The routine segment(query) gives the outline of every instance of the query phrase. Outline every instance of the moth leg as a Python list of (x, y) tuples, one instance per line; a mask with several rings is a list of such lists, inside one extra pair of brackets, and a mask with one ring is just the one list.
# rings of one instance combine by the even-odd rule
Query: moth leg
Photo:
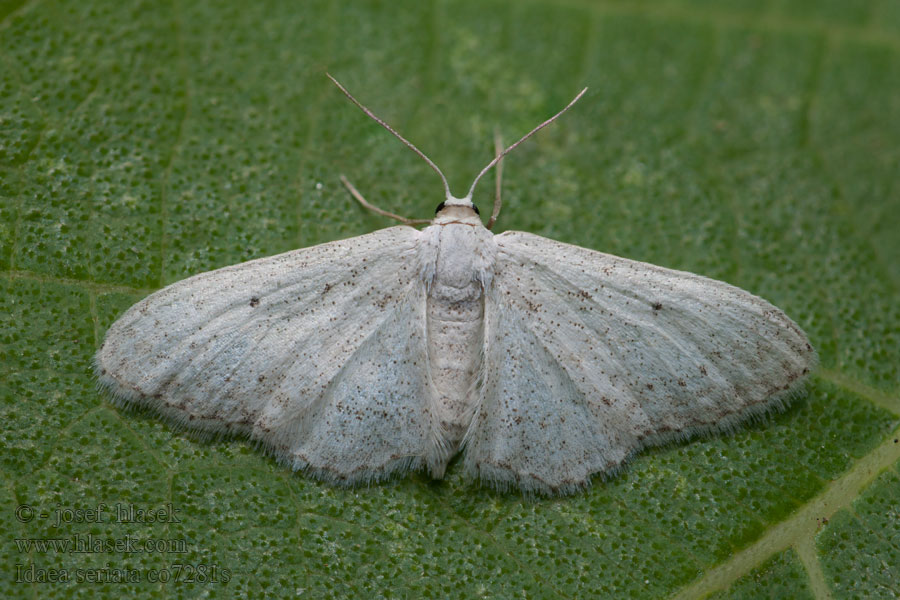
[[(491, 216), (485, 228), (490, 230), (495, 223), (499, 214), (501, 206), (502, 161), (502, 157), (496, 165), (495, 188), (495, 200)], [(495, 128), (494, 135), (495, 155), (500, 156), (504, 149), (499, 129)]]
[(364, 208), (381, 215), (397, 220), (404, 224), (409, 225), (426, 224), (431, 222), (431, 220), (425, 219), (410, 219), (381, 209), (369, 203), (353, 185), (349, 181), (344, 175), (340, 175), (340, 180), (352, 195)]

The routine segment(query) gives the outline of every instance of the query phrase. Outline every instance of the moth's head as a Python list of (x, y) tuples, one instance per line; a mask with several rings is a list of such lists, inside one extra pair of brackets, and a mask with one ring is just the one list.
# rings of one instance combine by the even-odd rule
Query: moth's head
[(476, 224), (481, 224), (479, 208), (468, 198), (456, 198), (449, 195), (446, 199), (437, 206), (432, 224), (440, 225), (450, 222), (458, 222)]

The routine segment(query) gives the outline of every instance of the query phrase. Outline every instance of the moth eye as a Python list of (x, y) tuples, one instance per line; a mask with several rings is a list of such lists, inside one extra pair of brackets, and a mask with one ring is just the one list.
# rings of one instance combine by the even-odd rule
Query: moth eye
[(472, 207), (474, 210), (476, 214), (476, 215), (480, 215), (480, 212), (477, 206), (473, 204)]
[(435, 214), (436, 214), (442, 210), (445, 206), (445, 202), (441, 202), (437, 207), (435, 210)]

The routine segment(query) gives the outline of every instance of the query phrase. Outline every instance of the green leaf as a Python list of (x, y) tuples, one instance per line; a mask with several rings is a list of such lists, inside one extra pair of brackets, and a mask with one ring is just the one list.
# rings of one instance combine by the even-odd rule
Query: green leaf
[[(30, 0), (0, 2), (0, 436), (3, 597), (534, 597), (888, 597), (900, 591), (900, 432), (900, 178), (900, 11), (896, 2), (652, 0), (587, 3), (445, 1), (254, 3)], [(456, 462), (441, 483), (416, 475), (369, 488), (338, 490), (287, 471), (240, 439), (199, 443), (142, 414), (118, 410), (94, 386), (91, 359), (107, 327), (122, 311), (154, 289), (201, 271), (389, 226), (351, 201), (338, 180), (343, 172), (374, 204), (411, 217), (428, 217), (442, 198), (438, 180), (425, 164), (346, 101), (324, 76), (326, 69), (443, 167), (458, 194), (491, 157), (493, 129), (510, 141), (563, 106), (584, 84), (591, 90), (571, 112), (505, 160), (505, 206), (498, 225), (729, 281), (773, 301), (807, 330), (822, 359), (807, 396), (784, 413), (728, 435), (645, 452), (621, 475), (572, 498), (533, 501), (487, 491), (465, 481)], [(29, 545), (28, 540), (81, 540), (81, 553)], [(113, 515), (165, 509), (163, 522), (126, 522)], [(491, 184), (484, 181), (475, 194), (483, 209), (491, 203)], [(129, 539), (152, 548), (105, 547)]]

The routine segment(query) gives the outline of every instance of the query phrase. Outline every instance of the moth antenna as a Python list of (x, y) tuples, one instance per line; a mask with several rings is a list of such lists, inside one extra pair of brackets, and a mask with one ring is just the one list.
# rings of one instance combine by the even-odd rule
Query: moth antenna
[(435, 163), (414, 145), (406, 139), (389, 125), (377, 116), (369, 109), (352, 96), (336, 79), (326, 72), (327, 77), (359, 108), (368, 116), (390, 132), (425, 161), (441, 178), (445, 191), (445, 196), (447, 200), (452, 199), (448, 182), (445, 176)]
[(572, 101), (556, 114), (533, 129), (524, 136), (501, 152), (477, 175), (470, 188), (466, 197), (470, 201), (476, 186), (481, 177), (491, 168), (497, 164), (504, 156), (538, 131), (551, 123), (573, 106), (587, 91), (586, 86)]

